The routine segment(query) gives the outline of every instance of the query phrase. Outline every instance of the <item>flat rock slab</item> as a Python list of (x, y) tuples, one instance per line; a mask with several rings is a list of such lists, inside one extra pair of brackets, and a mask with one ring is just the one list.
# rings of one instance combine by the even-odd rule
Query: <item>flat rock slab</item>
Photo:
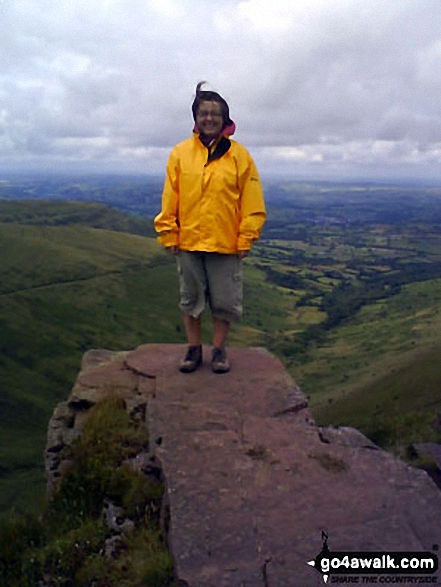
[[(358, 431), (350, 428), (320, 428), (314, 422), (307, 408), (307, 401), (277, 358), (261, 348), (228, 349), (232, 367), (228, 374), (212, 374), (208, 361), (194, 374), (181, 374), (176, 367), (186, 351), (183, 345), (145, 345), (125, 356), (125, 366), (142, 380), (149, 392), (148, 415), (151, 442), (164, 470), (170, 514), (170, 543), (181, 585), (192, 587), (313, 587), (323, 584), (322, 576), (308, 564), (322, 549), (322, 530), (328, 534), (330, 551), (394, 551), (431, 552), (435, 545), (441, 543), (441, 493), (426, 473), (410, 467), (392, 455), (379, 449)], [(209, 358), (209, 349), (204, 349), (205, 356)]]

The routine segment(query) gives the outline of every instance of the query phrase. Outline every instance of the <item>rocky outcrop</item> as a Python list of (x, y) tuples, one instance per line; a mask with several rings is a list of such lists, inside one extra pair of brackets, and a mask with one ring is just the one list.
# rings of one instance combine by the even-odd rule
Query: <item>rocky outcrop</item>
[(55, 409), (49, 424), (45, 457), (45, 466), (47, 478), (47, 488), (49, 496), (57, 488), (59, 480), (70, 465), (70, 447), (74, 441), (81, 433), (90, 408), (103, 398), (116, 395), (123, 397), (130, 413), (138, 419), (145, 421), (145, 417), (147, 402), (147, 396), (139, 391), (138, 386), (139, 377), (125, 365), (126, 352), (119, 353), (102, 350), (93, 350), (85, 354), (77, 380), (68, 400), (59, 404)]
[(320, 573), (306, 563), (318, 554), (322, 546), (322, 532), (327, 533), (331, 551), (430, 551), (441, 539), (441, 493), (425, 472), (410, 467), (393, 455), (381, 450), (359, 432), (350, 428), (322, 428), (316, 425), (308, 409), (305, 396), (296, 386), (278, 359), (263, 349), (230, 349), (231, 373), (214, 375), (207, 364), (191, 375), (183, 375), (175, 368), (184, 350), (181, 345), (146, 345), (128, 353), (91, 352), (86, 355), (71, 397), (56, 409), (50, 425), (46, 458), (49, 491), (53, 491), (67, 465), (68, 447), (80, 433), (89, 408), (108, 394), (122, 395), (133, 417), (145, 422), (149, 429), (151, 455), (160, 463), (167, 488), (164, 514), (179, 585), (193, 587), (312, 587), (323, 583)]

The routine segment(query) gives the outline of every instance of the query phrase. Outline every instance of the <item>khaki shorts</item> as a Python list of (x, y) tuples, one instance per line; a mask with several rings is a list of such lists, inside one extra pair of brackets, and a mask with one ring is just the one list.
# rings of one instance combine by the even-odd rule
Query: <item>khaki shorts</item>
[(243, 282), (242, 261), (237, 255), (186, 251), (180, 251), (177, 256), (180, 292), (180, 302), (179, 307), (182, 312), (195, 318), (200, 316), (208, 303), (214, 317), (231, 322), (238, 322), (242, 316), (243, 302)]

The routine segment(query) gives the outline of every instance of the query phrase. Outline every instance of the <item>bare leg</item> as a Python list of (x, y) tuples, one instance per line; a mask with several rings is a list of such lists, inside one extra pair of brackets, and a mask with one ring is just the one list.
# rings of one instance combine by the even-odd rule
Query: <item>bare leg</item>
[(213, 324), (214, 328), (213, 335), (213, 347), (223, 347), (225, 344), (229, 330), (230, 324), (228, 321), (213, 317)]
[(195, 318), (186, 314), (183, 314), (183, 319), (187, 338), (188, 346), (197, 346), (201, 345), (201, 317)]

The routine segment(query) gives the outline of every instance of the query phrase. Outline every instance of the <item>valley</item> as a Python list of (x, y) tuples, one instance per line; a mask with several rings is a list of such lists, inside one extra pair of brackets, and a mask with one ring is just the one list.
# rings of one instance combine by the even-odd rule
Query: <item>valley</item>
[[(278, 181), (266, 183), (268, 218), (262, 238), (245, 262), (245, 314), (243, 322), (232, 330), (230, 343), (240, 346), (265, 346), (280, 357), (303, 391), (309, 395), (312, 412), (320, 425), (354, 425), (378, 443), (403, 455), (413, 441), (441, 441), (441, 368), (440, 364), (441, 290), (441, 189), (424, 186), (392, 186), (289, 182)], [(90, 348), (126, 350), (147, 342), (185, 342), (177, 304), (177, 282), (174, 260), (154, 241), (151, 218), (159, 207), (160, 189), (157, 179), (85, 179), (9, 178), (0, 184), (0, 247), (2, 262), (0, 269), (0, 514), (37, 510), (45, 489), (42, 459), (48, 420), (55, 405), (67, 396), (78, 372), (82, 354)], [(204, 321), (204, 342), (210, 343), (210, 322)]]

